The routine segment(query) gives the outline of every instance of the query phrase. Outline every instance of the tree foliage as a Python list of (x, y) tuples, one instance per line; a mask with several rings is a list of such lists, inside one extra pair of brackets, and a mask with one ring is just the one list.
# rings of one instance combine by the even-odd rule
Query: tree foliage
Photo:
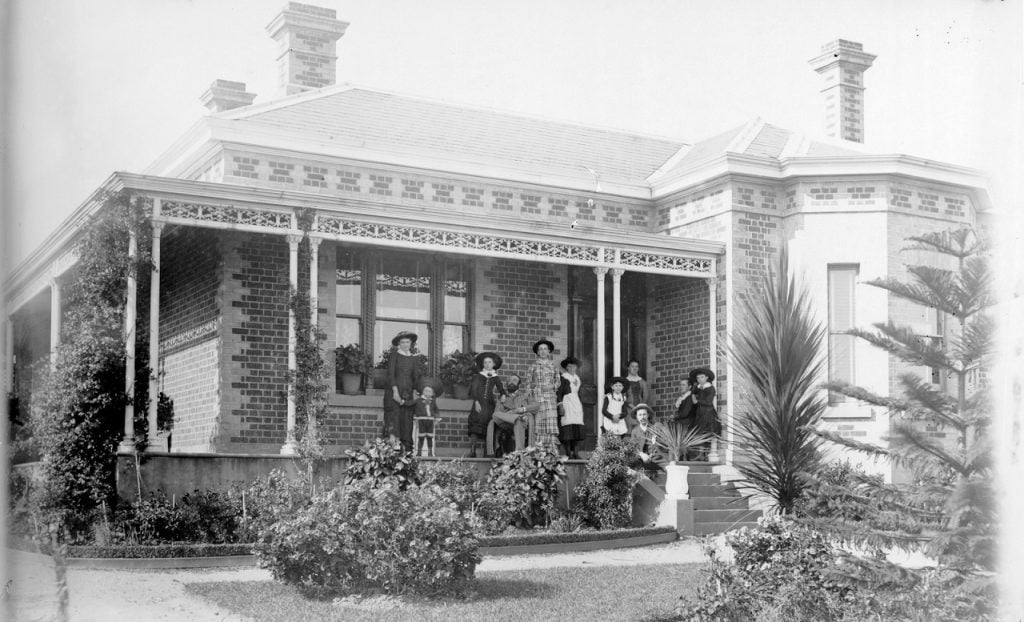
[(816, 387), (825, 364), (821, 355), (825, 329), (814, 319), (808, 293), (788, 273), (788, 257), (782, 252), (777, 271), (764, 277), (761, 287), (749, 298), (743, 301), (743, 321), (734, 336), (730, 354), (746, 398), (734, 428), (734, 442), (741, 455), (735, 463), (747, 485), (770, 496), (782, 513), (789, 514), (807, 484), (801, 473), (814, 471), (819, 463), (819, 440), (810, 429), (824, 412), (825, 404)]
[[(991, 407), (981, 375), (991, 360), (993, 322), (984, 312), (992, 302), (986, 243), (971, 228), (911, 237), (909, 248), (929, 251), (940, 259), (931, 266), (909, 266), (909, 283), (889, 278), (869, 282), (905, 300), (937, 309), (947, 320), (948, 343), (935, 344), (892, 322), (876, 324), (873, 331), (857, 330), (851, 332), (907, 363), (937, 368), (949, 379), (950, 392), (911, 372), (899, 376), (899, 395), (884, 398), (864, 389), (839, 383), (829, 385), (829, 389), (889, 410), (894, 419), (885, 446), (857, 442), (826, 431), (817, 431), (820, 437), (856, 451), (883, 458), (908, 469), (915, 475), (912, 484), (886, 483), (866, 477), (856, 477), (841, 491), (849, 500), (880, 507), (901, 517), (882, 528), (861, 521), (841, 519), (807, 520), (845, 541), (867, 549), (901, 549), (921, 552), (938, 561), (939, 567), (965, 576), (994, 569), (997, 528), (995, 496), (993, 486), (991, 438), (987, 435)], [(898, 580), (913, 583), (920, 580), (915, 572), (897, 568), (880, 559), (850, 559), (855, 576), (875, 585)], [(954, 444), (929, 433), (929, 428), (949, 432)], [(934, 267), (944, 261), (955, 268)], [(908, 527), (922, 528), (918, 534)]]
[[(39, 508), (74, 539), (88, 527), (95, 510), (113, 500), (117, 445), (122, 437), (124, 414), (129, 395), (125, 389), (125, 346), (128, 339), (135, 339), (137, 356), (135, 398), (137, 436), (144, 443), (146, 406), (148, 399), (147, 335), (133, 329), (125, 334), (124, 321), (126, 286), (129, 273), (135, 273), (144, 286), (150, 273), (149, 226), (145, 204), (125, 192), (108, 196), (86, 227), (76, 249), (78, 261), (66, 286), (66, 310), (54, 370), (45, 369), (38, 389), (32, 392), (30, 425), (42, 461), (43, 480)], [(138, 248), (135, 258), (128, 258), (129, 230), (136, 232)]]

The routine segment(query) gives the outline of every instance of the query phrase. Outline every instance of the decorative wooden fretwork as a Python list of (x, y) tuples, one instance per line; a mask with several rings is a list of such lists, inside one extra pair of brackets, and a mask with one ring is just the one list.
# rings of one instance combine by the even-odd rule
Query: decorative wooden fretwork
[(218, 328), (218, 319), (213, 319), (176, 334), (160, 341), (159, 347), (161, 352), (178, 349), (204, 341), (212, 337), (216, 336)]
[(620, 254), (620, 265), (632, 267), (654, 268), (664, 270), (674, 270), (690, 272), (706, 273), (710, 274), (712, 270), (712, 263), (710, 259), (696, 258), (623, 250)]
[(161, 204), (161, 216), (171, 218), (180, 218), (192, 220), (261, 227), (265, 227), (273, 229), (291, 229), (292, 217), (291, 212), (269, 210), (171, 201), (165, 199)]
[(322, 216), (318, 220), (318, 232), (357, 238), (403, 242), (415, 245), (427, 245), (505, 254), (526, 255), (534, 257), (546, 257), (554, 259), (589, 261), (596, 262), (598, 248), (499, 236), (437, 230), (410, 226), (356, 222), (338, 217)]

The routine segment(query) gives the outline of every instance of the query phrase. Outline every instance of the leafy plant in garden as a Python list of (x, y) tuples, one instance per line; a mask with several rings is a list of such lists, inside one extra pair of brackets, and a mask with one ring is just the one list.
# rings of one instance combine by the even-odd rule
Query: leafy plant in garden
[(601, 438), (598, 445), (586, 465), (583, 479), (575, 489), (576, 503), (586, 523), (598, 529), (606, 529), (626, 526), (630, 523), (632, 504), (632, 490), (637, 478), (631, 466), (638, 461), (637, 451), (633, 443), (612, 435), (604, 434)]
[(474, 505), (485, 491), (482, 483), (477, 477), (475, 469), (455, 460), (454, 462), (439, 462), (423, 466), (420, 472), (422, 486), (436, 486), (462, 513), (469, 513), (473, 511)]
[(418, 485), (421, 479), (414, 453), (403, 449), (400, 442), (378, 438), (371, 441), (367, 441), (362, 448), (345, 451), (350, 460), (346, 471), (345, 482), (350, 483), (360, 480), (369, 480), (374, 487), (395, 486), (403, 490), (411, 486)]
[(312, 488), (309, 482), (299, 478), (291, 477), (279, 469), (274, 469), (266, 476), (256, 480), (238, 494), (241, 503), (240, 522), (244, 540), (251, 541), (255, 539), (257, 533), (275, 522), (294, 516), (298, 511), (310, 505), (312, 498)]
[(275, 578), (317, 595), (373, 590), (388, 593), (446, 593), (464, 591), (480, 558), (476, 551), (477, 541), (465, 516), (454, 508), (436, 486), (411, 487), (403, 491), (395, 486), (376, 487), (371, 480), (362, 480), (318, 494), (308, 508), (300, 510), (294, 517), (275, 522), (261, 532), (254, 549), (261, 566), (269, 569)]
[[(135, 410), (137, 414), (135, 436), (144, 443), (148, 396), (147, 331), (132, 330), (126, 335), (124, 331), (125, 292), (129, 272), (138, 276), (140, 292), (144, 290), (150, 274), (149, 242), (150, 236), (145, 204), (125, 192), (107, 196), (84, 230), (76, 248), (78, 259), (73, 278), (67, 280), (67, 303), (55, 368), (40, 374), (40, 384), (32, 393), (29, 425), (41, 458), (43, 479), (39, 507), (48, 521), (56, 521), (65, 535), (75, 540), (87, 534), (97, 512), (114, 504), (114, 477), (117, 443), (121, 440), (127, 395), (125, 388), (125, 339), (135, 339), (136, 361)], [(134, 258), (129, 258), (129, 230), (135, 232), (139, 247)]]
[(820, 323), (816, 322), (808, 292), (788, 274), (788, 256), (783, 250), (777, 269), (763, 278), (761, 286), (743, 300), (743, 321), (734, 335), (730, 353), (738, 378), (737, 385), (745, 389), (733, 429), (735, 445), (742, 457), (734, 462), (747, 485), (771, 497), (781, 513), (789, 514), (806, 486), (802, 473), (816, 471), (820, 460), (820, 440), (812, 430), (827, 406), (817, 386), (824, 369), (824, 360), (821, 353), (825, 333)]
[(450, 354), (446, 360), (442, 363), (438, 375), (440, 380), (447, 386), (462, 385), (469, 385), (473, 377), (477, 372), (475, 357), (477, 353), (473, 351), (461, 352), (457, 350)]
[[(985, 311), (993, 303), (986, 243), (968, 228), (954, 231), (931, 233), (909, 238), (909, 249), (928, 252), (945, 264), (908, 266), (909, 281), (879, 279), (868, 282), (902, 299), (936, 309), (948, 322), (948, 343), (934, 342), (892, 322), (876, 324), (873, 331), (855, 330), (850, 332), (907, 364), (937, 369), (948, 378), (955, 393), (949, 394), (913, 372), (900, 375), (900, 395), (888, 398), (848, 384), (830, 383), (829, 389), (889, 410), (894, 416), (886, 446), (862, 443), (822, 430), (820, 436), (847, 448), (887, 460), (910, 469), (917, 479), (910, 484), (890, 483), (855, 476), (853, 500), (862, 505), (878, 505), (900, 517), (883, 528), (842, 517), (809, 521), (843, 541), (870, 548), (899, 548), (923, 553), (938, 561), (938, 569), (961, 576), (959, 590), (982, 596), (992, 585), (977, 574), (994, 570), (997, 529), (996, 500), (993, 484), (989, 393), (981, 377), (993, 354), (993, 322)], [(898, 583), (909, 589), (924, 582), (924, 574), (890, 565), (884, 559), (849, 559), (850, 575), (877, 587)], [(952, 433), (952, 445), (930, 434), (927, 425)]]
[(545, 524), (549, 514), (555, 503), (559, 482), (563, 481), (566, 475), (564, 467), (565, 458), (540, 446), (534, 445), (506, 455), (500, 463), (494, 465), (488, 475), (488, 485), (492, 493), (502, 500), (512, 513), (512, 521), (519, 526), (528, 527)]
[(695, 428), (689, 428), (677, 421), (655, 422), (651, 427), (654, 448), (653, 457), (660, 464), (685, 461), (690, 451), (699, 448), (715, 438), (714, 434), (701, 432)]

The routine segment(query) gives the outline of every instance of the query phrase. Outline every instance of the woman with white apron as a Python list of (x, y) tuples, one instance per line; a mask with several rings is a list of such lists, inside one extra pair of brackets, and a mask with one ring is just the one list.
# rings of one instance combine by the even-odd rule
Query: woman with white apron
[(558, 404), (559, 418), (559, 438), (565, 449), (566, 456), (572, 459), (579, 459), (577, 448), (577, 443), (585, 438), (583, 423), (583, 407), (579, 397), (579, 390), (581, 386), (581, 380), (577, 373), (580, 363), (575, 357), (570, 356), (559, 363), (565, 371), (561, 375), (561, 380), (556, 396)]

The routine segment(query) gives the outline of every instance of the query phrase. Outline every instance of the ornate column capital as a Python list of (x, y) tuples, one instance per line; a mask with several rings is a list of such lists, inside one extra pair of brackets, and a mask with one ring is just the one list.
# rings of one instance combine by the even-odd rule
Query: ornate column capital
[(323, 242), (323, 238), (319, 237), (310, 236), (309, 238), (310, 248), (312, 252), (317, 252), (320, 244)]
[(160, 238), (166, 223), (159, 221), (153, 221), (151, 224), (153, 238)]
[(619, 281), (626, 270), (619, 268), (612, 268), (611, 271), (612, 277), (614, 281)]
[(288, 234), (285, 236), (289, 245), (292, 249), (296, 249), (298, 245), (301, 241), (303, 236), (300, 234)]
[(608, 273), (609, 268), (600, 266), (592, 268), (594, 272), (598, 277), (602, 277)]

